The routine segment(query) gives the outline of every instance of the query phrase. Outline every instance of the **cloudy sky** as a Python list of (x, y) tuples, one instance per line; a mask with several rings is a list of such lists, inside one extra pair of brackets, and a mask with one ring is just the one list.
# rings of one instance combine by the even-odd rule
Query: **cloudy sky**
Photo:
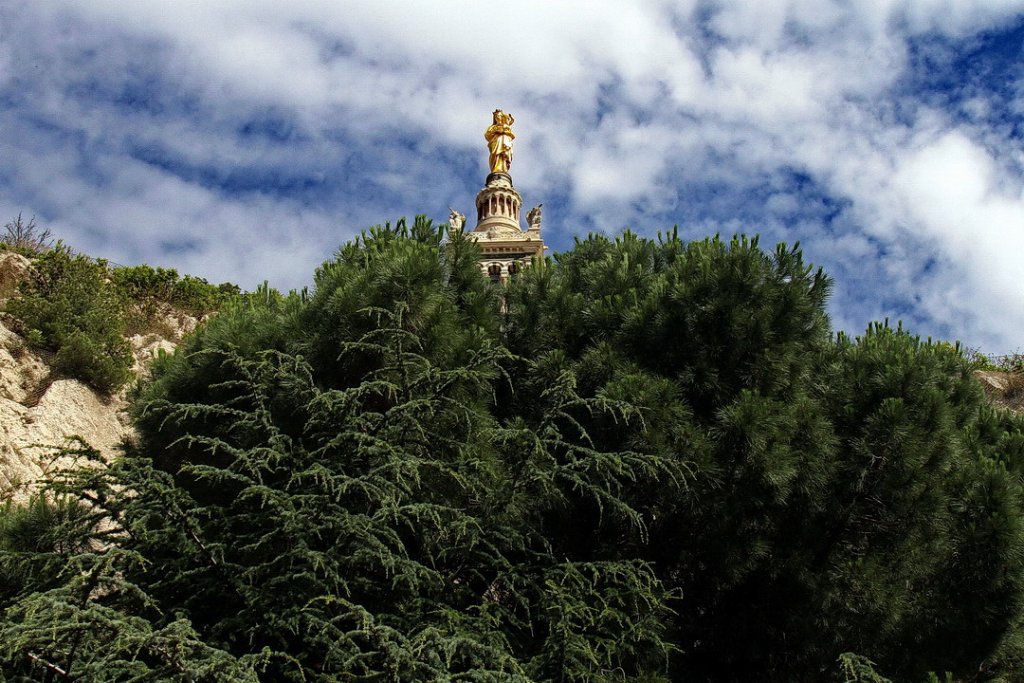
[(608, 0), (487, 3), (462, 0), (193, 0), (4, 0), (0, 5), (0, 224), (21, 212), (80, 250), (124, 264), (151, 263), (250, 288), (265, 279), (283, 289), (309, 284), (314, 267), (366, 226), (422, 212), (442, 223), (451, 205), (469, 214), (487, 171), (483, 133), (496, 106), (515, 114), (517, 139), (512, 175), (527, 207), (543, 201), (545, 238), (555, 251), (570, 247), (573, 236), (631, 228), (647, 236), (677, 224), (686, 238), (759, 232), (763, 244), (800, 241), (810, 262), (824, 266), (837, 282), (830, 308), (836, 328), (858, 333), (872, 320), (899, 319), (921, 335), (960, 340), (994, 354), (1024, 348), (1024, 0)]

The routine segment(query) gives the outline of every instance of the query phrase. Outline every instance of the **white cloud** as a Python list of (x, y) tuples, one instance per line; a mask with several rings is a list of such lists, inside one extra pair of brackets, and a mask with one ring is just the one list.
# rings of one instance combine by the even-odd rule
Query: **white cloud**
[[(472, 192), (483, 177), (482, 130), (494, 106), (518, 116), (517, 161), (512, 169), (528, 203), (555, 191), (569, 198), (564, 220), (611, 230), (628, 224), (648, 232), (674, 222), (680, 211), (699, 224), (802, 240), (856, 282), (837, 305), (886, 314), (867, 297), (898, 296), (915, 306), (921, 324), (968, 337), (983, 345), (1017, 346), (1024, 337), (1024, 319), (1006, 311), (1022, 294), (1012, 253), (1019, 248), (1024, 150), (1006, 131), (983, 123), (993, 110), (983, 91), (946, 112), (893, 88), (907, 74), (911, 39), (936, 33), (957, 39), (1018, 20), (1024, 3), (991, 0), (529, 1), (495, 5), (448, 0), (432, 3), (238, 0), (126, 3), (119, 0), (58, 0), (13, 5), (15, 41), (0, 41), (0, 79), (29, 79), (32, 101), (19, 104), (72, 139), (3, 131), (14, 158), (37, 165), (0, 187), (0, 208), (33, 208), (88, 245), (120, 258), (153, 258), (149, 246), (130, 247), (133, 235), (152, 241), (168, 233), (199, 246), (193, 251), (172, 252), (180, 265), (249, 283), (273, 273), (292, 284), (286, 269), (317, 261), (316, 253), (350, 234), (352, 228), (417, 210), (472, 203)], [(140, 148), (166, 155), (175, 164), (227, 173), (289, 170), (338, 185), (338, 194), (310, 201), (272, 192), (234, 193), (213, 183), (138, 160)], [(829, 209), (807, 205), (800, 188), (776, 187), (774, 179), (802, 173), (843, 207), (843, 226), (826, 235), (806, 217)], [(165, 107), (116, 105), (111, 99), (134, 72), (157, 75), (166, 97), (192, 98), (192, 111), (174, 100)], [(276, 112), (296, 128), (287, 141), (240, 135), (240, 125)], [(687, 187), (728, 187), (727, 196), (686, 197)], [(750, 192), (762, 206), (739, 205), (733, 221), (722, 213)], [(466, 159), (478, 159), (481, 179), (464, 181)], [(870, 268), (885, 284), (850, 263), (878, 256)], [(253, 246), (233, 259), (233, 239)], [(81, 168), (83, 158), (101, 159), (88, 173)], [(437, 196), (437, 207), (411, 204)]]
[(1024, 330), (1024, 309), (1019, 305), (1024, 298), (1024, 282), (1020, 260), (1024, 250), (1024, 199), (1021, 195), (1023, 185), (1018, 181), (1015, 187), (1001, 188), (1006, 179), (1000, 178), (996, 164), (990, 155), (961, 132), (950, 132), (914, 151), (901, 165), (893, 179), (894, 189), (906, 201), (910, 224), (922, 228), (924, 235), (934, 240), (942, 253), (955, 260), (969, 288), (961, 287), (955, 292), (960, 301), (975, 310), (1003, 319), (1003, 324), (1015, 330)]
[(1018, 0), (905, 0), (897, 5), (900, 17), (907, 21), (911, 30), (916, 33), (933, 31), (953, 36), (963, 36), (989, 27), (992, 23), (1000, 21), (1021, 11), (1023, 6)]

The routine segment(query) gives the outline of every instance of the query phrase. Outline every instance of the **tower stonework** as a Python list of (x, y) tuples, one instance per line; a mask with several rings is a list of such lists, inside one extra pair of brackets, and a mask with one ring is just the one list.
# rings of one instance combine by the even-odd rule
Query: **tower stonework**
[(511, 128), (514, 118), (500, 110), (495, 110), (492, 124), (484, 134), (488, 142), (490, 171), (483, 188), (476, 196), (477, 225), (468, 235), (478, 243), (481, 251), (480, 267), (483, 274), (494, 281), (503, 283), (529, 265), (535, 256), (543, 258), (545, 248), (541, 235), (541, 207), (536, 207), (528, 213), (528, 229), (524, 231), (521, 226), (522, 197), (515, 189), (508, 171), (511, 164), (513, 134)]

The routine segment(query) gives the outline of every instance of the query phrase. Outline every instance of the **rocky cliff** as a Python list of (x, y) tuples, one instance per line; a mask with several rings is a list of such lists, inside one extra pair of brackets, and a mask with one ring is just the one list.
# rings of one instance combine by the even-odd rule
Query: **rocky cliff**
[(979, 371), (975, 374), (989, 398), (994, 404), (1004, 407), (1019, 413), (1024, 413), (1024, 374), (1017, 372), (989, 371)]
[[(25, 496), (34, 482), (49, 468), (65, 466), (69, 463), (53, 460), (53, 454), (73, 437), (80, 437), (107, 457), (112, 456), (120, 443), (132, 433), (126, 410), (128, 387), (111, 396), (102, 396), (78, 380), (57, 377), (51, 370), (45, 355), (31, 350), (25, 340), (14, 331), (17, 321), (0, 314), (0, 501), (10, 496), (19, 499)], [(168, 335), (148, 334), (129, 337), (135, 361), (134, 371), (137, 377), (144, 376), (149, 363), (161, 351), (171, 352), (183, 335), (195, 327), (196, 321), (188, 316), (167, 312), (159, 327)], [(0, 309), (8, 296), (15, 295), (18, 281), (23, 278), (30, 268), (29, 260), (15, 253), (0, 253)]]

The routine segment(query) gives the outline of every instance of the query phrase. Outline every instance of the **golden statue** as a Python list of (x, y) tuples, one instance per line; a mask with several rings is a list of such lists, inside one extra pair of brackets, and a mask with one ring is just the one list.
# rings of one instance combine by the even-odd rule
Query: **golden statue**
[(515, 137), (511, 127), (514, 122), (514, 117), (497, 108), (493, 114), (493, 123), (486, 131), (484, 135), (488, 143), (489, 153), (489, 164), (492, 173), (507, 173), (512, 162), (512, 141)]

